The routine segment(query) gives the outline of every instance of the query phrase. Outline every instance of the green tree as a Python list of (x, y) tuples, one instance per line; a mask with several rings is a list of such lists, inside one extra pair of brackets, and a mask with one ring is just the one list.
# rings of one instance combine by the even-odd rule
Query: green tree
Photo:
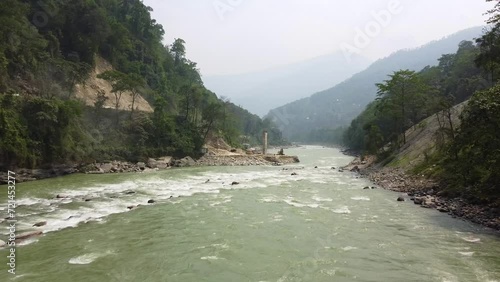
[(120, 106), (120, 102), (122, 95), (125, 90), (121, 82), (124, 80), (125, 76), (126, 75), (118, 71), (113, 70), (111, 71), (107, 71), (98, 75), (97, 77), (101, 79), (105, 80), (111, 83), (112, 87), (112, 91), (110, 91), (114, 94), (115, 98), (114, 105), (115, 105), (115, 109), (118, 110)]
[(384, 103), (382, 104), (385, 106), (380, 108), (386, 113), (391, 116), (398, 122), (398, 134), (402, 136), (403, 144), (406, 143), (405, 131), (409, 125), (413, 125), (417, 121), (422, 109), (424, 102), (422, 95), (424, 91), (424, 85), (416, 72), (408, 70), (400, 70), (391, 75), (389, 75), (390, 79), (378, 84), (378, 97), (383, 99)]
[(174, 42), (171, 47), (171, 50), (174, 55), (175, 60), (175, 64), (178, 65), (184, 60), (186, 52), (185, 43), (186, 43), (183, 39), (177, 38)]
[(461, 119), (461, 126), (454, 141), (451, 144), (449, 151), (449, 157), (442, 162), (446, 169), (445, 180), (451, 189), (462, 191), (479, 200), (488, 200), (500, 199), (500, 190), (498, 184), (500, 181), (500, 170), (498, 170), (498, 166), (500, 158), (500, 136), (497, 134), (500, 130), (500, 90), (500, 86), (497, 85), (490, 89), (476, 93), (470, 100), (463, 113)]
[(120, 82), (121, 86), (121, 89), (125, 91), (129, 91), (132, 98), (131, 111), (132, 115), (134, 113), (135, 107), (135, 103), (137, 98), (141, 93), (141, 89), (145, 86), (145, 82), (143, 78), (140, 76), (136, 74), (129, 74), (124, 76), (122, 81)]

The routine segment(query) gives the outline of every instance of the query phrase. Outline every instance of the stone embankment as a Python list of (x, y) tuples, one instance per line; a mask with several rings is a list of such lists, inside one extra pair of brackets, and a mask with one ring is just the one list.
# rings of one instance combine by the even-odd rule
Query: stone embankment
[(197, 161), (196, 165), (199, 166), (248, 166), (271, 165), (275, 165), (277, 166), (287, 164), (300, 162), (298, 157), (294, 156), (272, 155), (237, 155), (219, 156), (215, 156), (205, 155)]

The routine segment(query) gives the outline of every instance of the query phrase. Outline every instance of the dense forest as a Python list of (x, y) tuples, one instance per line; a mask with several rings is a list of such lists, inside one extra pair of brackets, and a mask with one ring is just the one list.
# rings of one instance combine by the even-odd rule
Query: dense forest
[[(500, 200), (500, 171), (498, 165), (500, 158), (500, 138), (498, 134), (500, 127), (500, 89), (498, 85), (500, 65), (500, 4), (497, 4), (495, 10), (491, 11), (490, 27), (476, 42), (466, 41), (461, 42), (455, 54), (446, 54), (441, 57), (437, 66), (427, 67), (418, 72), (403, 69), (390, 74), (387, 79), (377, 84), (377, 99), (368, 105), (365, 111), (353, 121), (344, 136), (344, 142), (351, 148), (364, 154), (377, 155), (380, 162), (388, 163), (394, 155), (406, 143), (405, 132), (412, 127), (426, 126), (420, 122), (428, 116), (435, 115), (440, 128), (436, 133), (437, 150), (430, 156), (426, 156), (425, 162), (414, 169), (414, 173), (425, 174), (441, 181), (446, 192), (453, 196), (461, 196), (477, 203), (494, 202)], [(453, 106), (465, 101), (465, 107), (460, 117), (460, 127), (452, 121)]]
[[(188, 155), (197, 156), (208, 136), (224, 137), (232, 146), (238, 146), (243, 142), (257, 144), (263, 130), (273, 131), (271, 142), (278, 144), (283, 142), (280, 131), (268, 120), (263, 120), (225, 99), (220, 99), (213, 93), (205, 88), (196, 64), (186, 57), (186, 43), (180, 38), (168, 47), (162, 44), (165, 29), (151, 17), (151, 8), (146, 6), (139, 0), (80, 0), (72, 1), (50, 0), (43, 1), (27, 0), (1, 0), (0, 5), (0, 94), (0, 164), (5, 167), (39, 167), (47, 164), (117, 159), (136, 161), (144, 158), (165, 155), (183, 156)], [(86, 106), (74, 97), (75, 85), (85, 83), (94, 68), (97, 55), (110, 63), (115, 69), (99, 75), (99, 79), (107, 80), (113, 87), (112, 91), (117, 100), (125, 93), (130, 93), (133, 102), (128, 111), (104, 108), (105, 96), (97, 90), (94, 106)], [(153, 114), (134, 110), (134, 102), (139, 94), (155, 108)]]

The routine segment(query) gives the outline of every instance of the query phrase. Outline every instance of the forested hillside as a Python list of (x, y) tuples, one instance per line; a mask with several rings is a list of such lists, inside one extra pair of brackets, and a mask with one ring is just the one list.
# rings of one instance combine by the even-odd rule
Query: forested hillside
[[(164, 46), (162, 42), (166, 30), (151, 17), (151, 9), (138, 0), (73, 1), (48, 0), (43, 2), (32, 0), (1, 0), (0, 5), (0, 116), (0, 163), (2, 167), (37, 167), (48, 164), (113, 159), (137, 160), (161, 155), (196, 156), (208, 135), (215, 135), (226, 138), (236, 147), (244, 135), (256, 143), (256, 137), (264, 129), (272, 130), (273, 125), (256, 117), (228, 102), (220, 100), (215, 94), (205, 88), (195, 63), (186, 58), (185, 41), (177, 38), (172, 45)], [(95, 67), (97, 57), (101, 57), (115, 67), (96, 77), (112, 84), (113, 104), (117, 103), (122, 95), (130, 95), (129, 111), (103, 107), (109, 96), (96, 89), (94, 105), (89, 107), (75, 98), (75, 85), (85, 83)], [(154, 113), (138, 112), (135, 102), (139, 96), (145, 99), (154, 107)]]
[(315, 94), (308, 98), (302, 99), (273, 110), (269, 113), (268, 117), (272, 118), (283, 132), (284, 136), (294, 141), (331, 143), (341, 141), (342, 131), (341, 127), (348, 126), (351, 121), (362, 112), (366, 105), (376, 98), (377, 89), (375, 84), (385, 79), (388, 74), (398, 69), (406, 69), (417, 71), (429, 65), (436, 65), (441, 55), (455, 52), (459, 43), (464, 40), (471, 40), (481, 35), (482, 31), (481, 27), (464, 30), (438, 41), (432, 42), (415, 50), (401, 50), (372, 64), (369, 68), (355, 75), (351, 78), (330, 89)]
[[(500, 129), (500, 87), (498, 86), (500, 65), (500, 4), (497, 4), (490, 21), (493, 25), (485, 34), (474, 42), (468, 41), (461, 42), (456, 53), (442, 55), (437, 66), (425, 68), (418, 72), (405, 69), (395, 71), (376, 85), (378, 91), (377, 100), (371, 103), (361, 115), (354, 119), (345, 134), (345, 143), (351, 148), (364, 154), (376, 155), (380, 165), (395, 164), (391, 163), (395, 156), (403, 150), (412, 150), (406, 146), (408, 129), (413, 128), (417, 131), (426, 129), (425, 118), (434, 115), (439, 126), (432, 136), (434, 150), (425, 153), (423, 160), (414, 168), (412, 172), (439, 180), (441, 184), (441, 195), (459, 196), (471, 203), (500, 205), (500, 176), (498, 166), (500, 159), (500, 139), (498, 133)], [(467, 100), (460, 116), (460, 123), (456, 123), (456, 105)], [(417, 147), (427, 146), (424, 144), (412, 144)], [(414, 160), (404, 160), (409, 163)]]

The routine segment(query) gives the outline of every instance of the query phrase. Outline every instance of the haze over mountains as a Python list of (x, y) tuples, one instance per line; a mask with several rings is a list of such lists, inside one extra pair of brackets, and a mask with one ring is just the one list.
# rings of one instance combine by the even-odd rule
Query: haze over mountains
[(237, 75), (229, 75), (211, 76), (203, 77), (204, 83), (207, 88), (216, 93), (219, 97), (224, 96), (228, 98), (234, 103), (243, 107), (251, 112), (261, 116), (265, 115), (272, 109), (301, 98), (307, 97), (311, 94), (331, 87), (350, 77), (354, 74), (366, 68), (371, 62), (367, 59), (363, 57), (354, 55), (349, 62), (341, 51), (327, 55), (318, 57), (308, 60), (289, 65), (272, 68), (264, 71)]
[(366, 105), (375, 99), (377, 91), (375, 84), (387, 79), (387, 75), (401, 69), (408, 69), (418, 71), (429, 65), (436, 65), (442, 54), (455, 53), (460, 42), (466, 40), (472, 40), (480, 36), (483, 32), (483, 27), (476, 27), (461, 31), (440, 40), (434, 41), (416, 49), (402, 50), (375, 62), (365, 70), (356, 74), (343, 82), (331, 88), (272, 110), (268, 114), (283, 132), (284, 136), (293, 141), (307, 141), (307, 137), (313, 130), (326, 129), (332, 129), (347, 125), (358, 115), (362, 112)]

